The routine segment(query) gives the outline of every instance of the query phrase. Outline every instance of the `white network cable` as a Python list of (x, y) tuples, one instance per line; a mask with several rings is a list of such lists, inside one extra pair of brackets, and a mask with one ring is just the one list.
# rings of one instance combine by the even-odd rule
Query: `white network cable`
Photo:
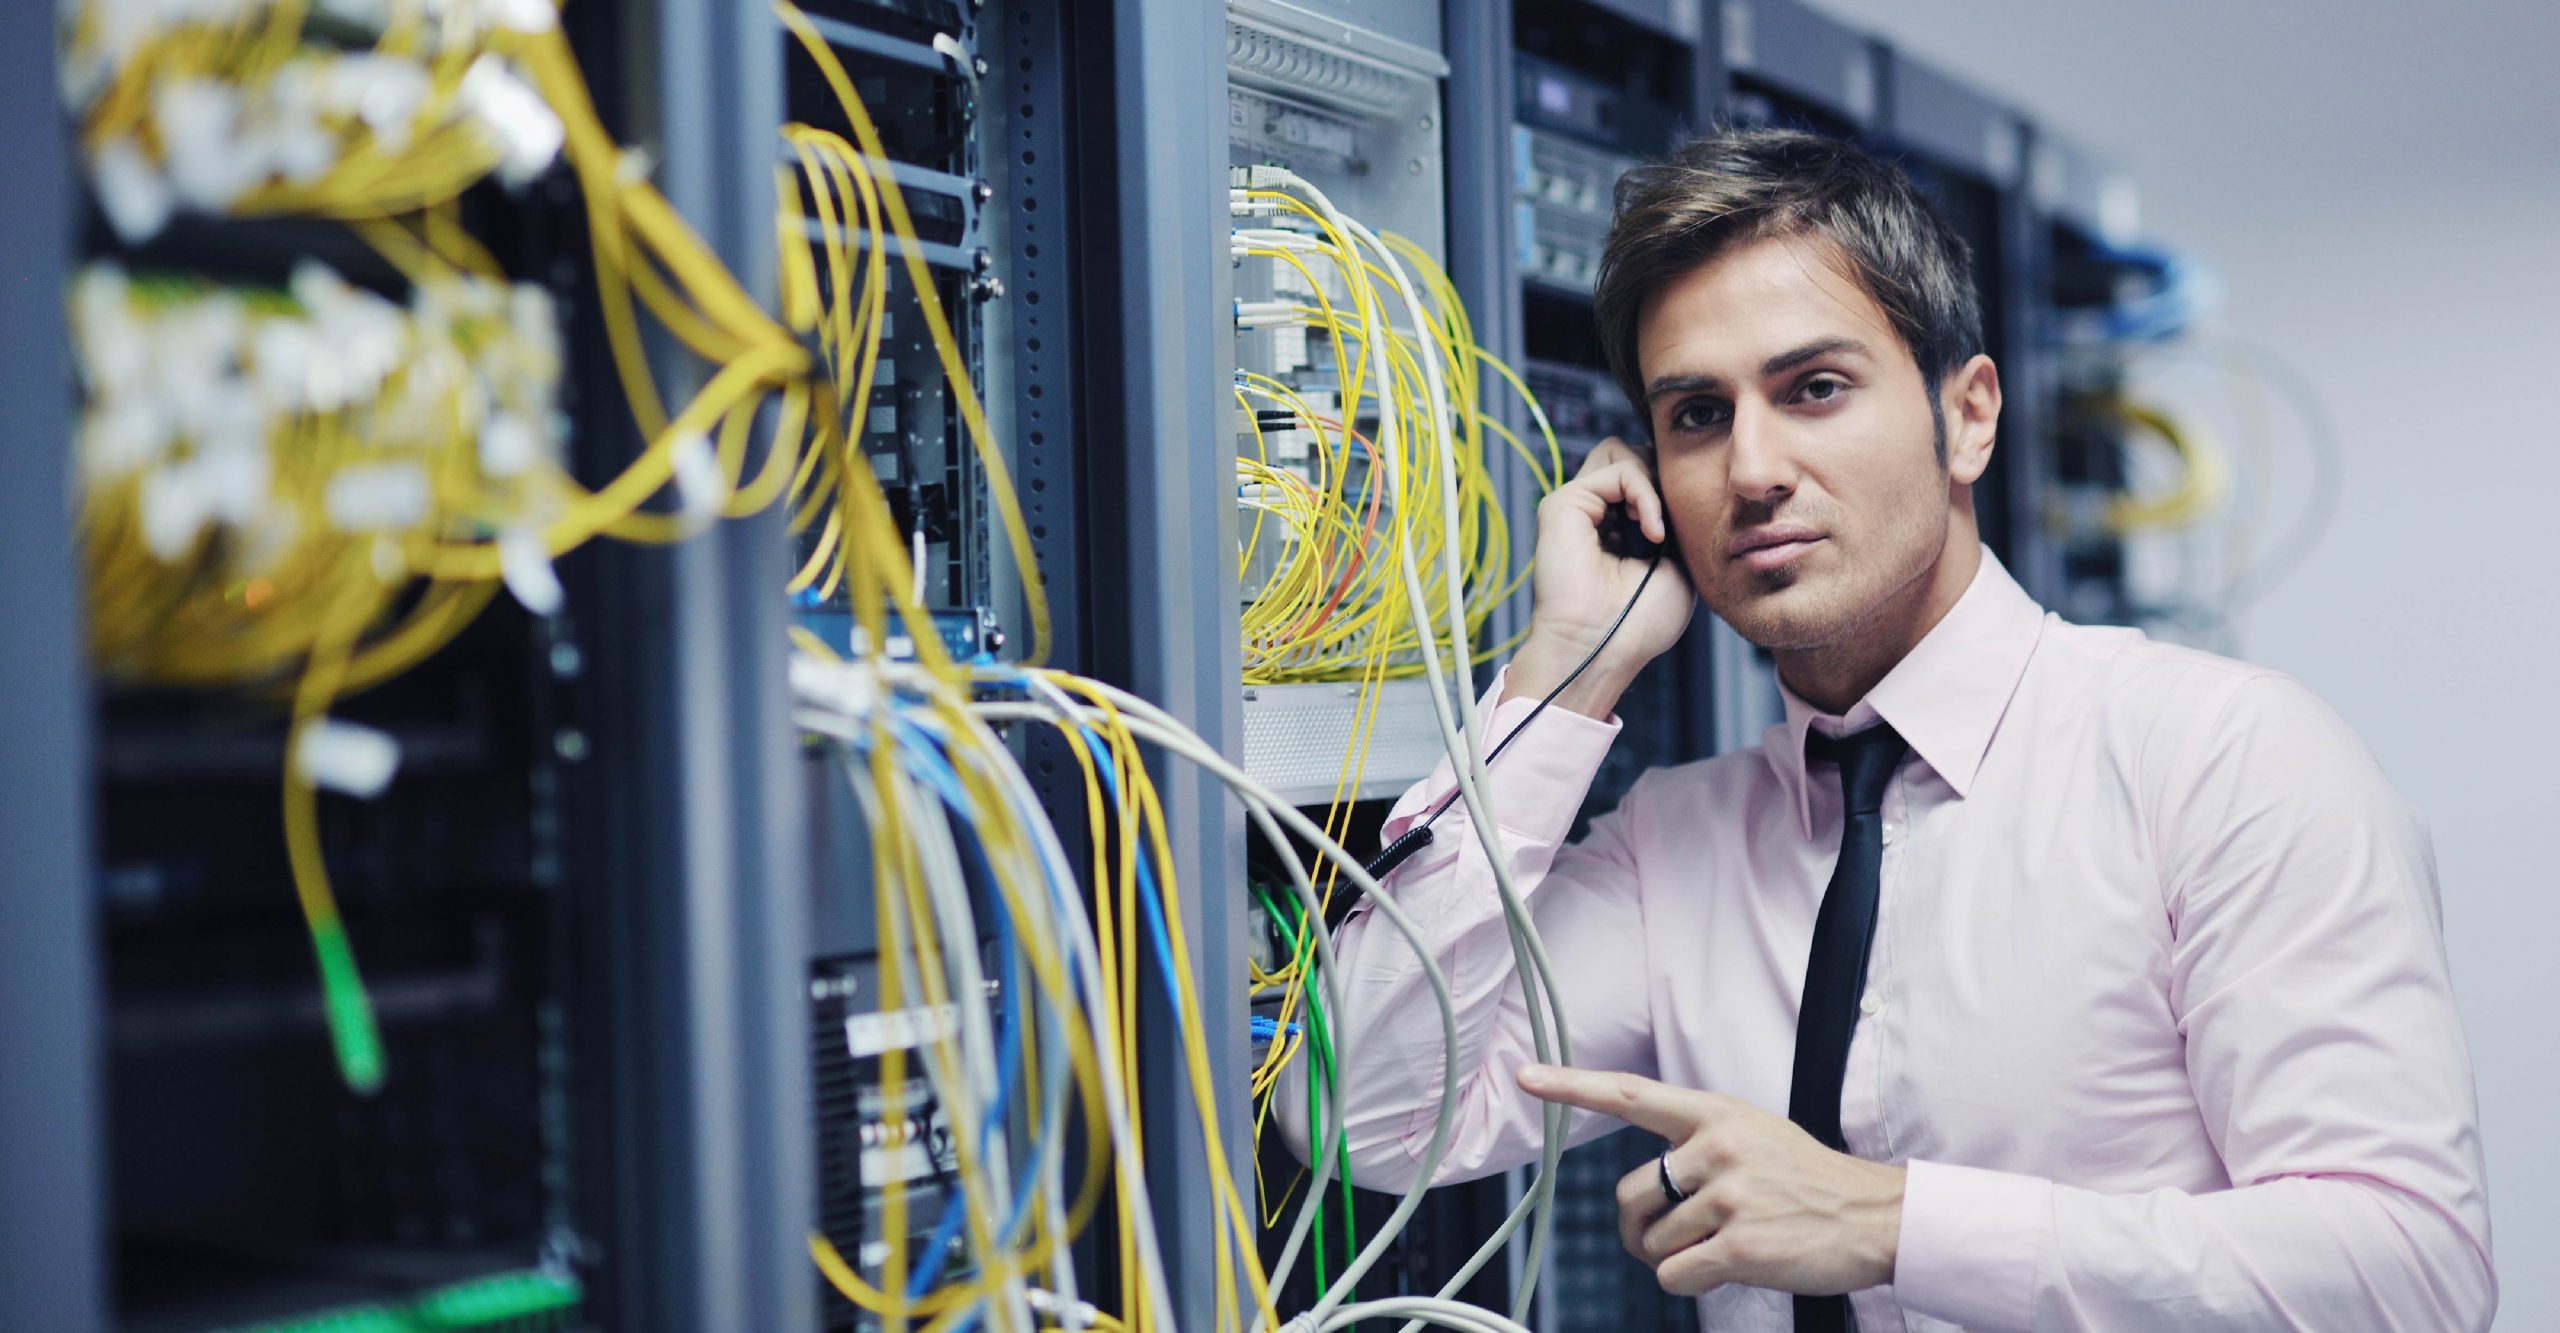
[[(1110, 1001), (1100, 988), (1101, 972), (1090, 920), (1079, 893), (1058, 891), (1076, 883), (1073, 871), (1027, 779), (992, 733), (971, 719), (981, 753), (1004, 754), (1005, 761), (988, 765), (1034, 836), (1051, 901), (1038, 906), (1063, 910), (1066, 921), (1045, 934), (1064, 941), (1074, 954), (1073, 974), (1080, 984), (1091, 1031), (1103, 1032)], [(888, 695), (883, 674), (874, 663), (828, 664), (801, 657), (792, 662), (791, 681), (796, 697), (794, 724), (851, 746), (870, 736), (870, 714)], [(1117, 1173), (1130, 1197), (1146, 1197), (1145, 1181), (1138, 1171), (1129, 1095), (1113, 1062), (1099, 1061), (1098, 1078)], [(1173, 1308), (1151, 1209), (1139, 1208), (1130, 1213), (1141, 1277), (1154, 1308), (1170, 1312)], [(1053, 1258), (1053, 1284), (1065, 1292), (1074, 1288), (1063, 1246)], [(865, 804), (866, 817), (876, 822), (882, 815), (870, 797), (866, 773), (852, 783)], [(1063, 1134), (1052, 1134), (1047, 1176), (1062, 1187), (1064, 1167), (1054, 1159)], [(1065, 1099), (1061, 1083), (1047, 1103), (1062, 1115)]]
[[(1415, 324), (1417, 352), (1424, 364), (1433, 431), (1447, 457), (1443, 480), (1445, 576), (1450, 590), (1453, 654), (1460, 679), (1453, 683), (1443, 674), (1429, 611), (1406, 526), (1395, 524), (1399, 568), (1418, 633), (1434, 712), (1470, 822), (1486, 852), (1511, 939), (1534, 1051), (1541, 1062), (1570, 1063), (1570, 1044), (1561, 1003), (1538, 932), (1512, 880), (1486, 796), (1480, 725), (1465, 672), (1467, 638), (1457, 570), (1462, 561), (1454, 475), (1454, 443), (1448, 438), (1446, 389), (1426, 318), (1397, 259), (1367, 228), (1340, 212), (1320, 189), (1283, 167), (1257, 166), (1246, 169), (1249, 187), (1286, 189), (1304, 196), (1330, 224), (1380, 256)], [(1514, 1302), (1515, 1315), (1526, 1313), (1551, 1225), (1554, 1166), (1562, 1151), (1566, 1116), (1559, 1106), (1542, 1110), (1541, 1172), (1520, 1204), (1442, 1293), (1450, 1295), (1497, 1253), (1527, 1214), (1536, 1216), (1531, 1249)], [(1392, 383), (1385, 349), (1390, 330), (1383, 305), (1367, 290), (1362, 313), (1373, 329), (1367, 347), (1379, 385)], [(1378, 444), (1392, 487), (1400, 487), (1400, 426), (1394, 412), (1381, 408)], [(1400, 508), (1410, 502), (1398, 488), (1390, 497)], [(1551, 1043), (1545, 1012), (1553, 1011), (1555, 1032)], [(1354, 295), (1363, 295), (1366, 283), (1352, 283)], [(1437, 1166), (1423, 1172), (1425, 1184)], [(1457, 699), (1454, 718), (1449, 693)]]
[[(1286, 870), (1290, 887), (1299, 900), (1304, 919), (1312, 924), (1314, 959), (1328, 1004), (1340, 1011), (1339, 971), (1329, 933), (1323, 926), (1323, 906), (1302, 862), (1272, 812), (1272, 793), (1257, 787), (1236, 787), (1250, 817)], [(1341, 1098), (1324, 1098), (1329, 1120), (1323, 1136), (1315, 1141), (1321, 1160), (1314, 1182), (1297, 1210), (1297, 1217), (1268, 1282), (1273, 1288), (1283, 1285), (1312, 1229), (1327, 1185), (1332, 1181), (1332, 1164), (1347, 1133)], [(1063, 717), (1079, 716), (1081, 707), (1050, 681), (1034, 676), (1029, 683)], [(1131, 697), (1122, 707), (1170, 735), (1191, 736), (1169, 717)], [(1454, 1107), (1456, 1049), (1451, 1018), (1443, 1107)], [(1405, 1216), (1418, 1207), (1427, 1188), (1427, 1175), (1406, 1193), (1412, 1207), (1397, 1210)], [(1196, 761), (1200, 754), (1214, 754), (1193, 735), (1191, 744), (1181, 744), (1176, 753)], [(1352, 862), (1346, 851), (1328, 840), (1317, 845), (1341, 865)], [(1338, 1286), (1347, 1292), (1369, 1265), (1360, 1264)], [(1380, 1232), (1390, 1240), (1403, 1223), (1398, 1217)], [(1348, 1037), (1337, 1033), (1337, 1054), (1348, 1051)], [(1226, 778), (1224, 761), (1212, 771)], [(1368, 882), (1364, 866), (1355, 884)], [(1383, 1254), (1384, 1242), (1374, 1242)]]
[[(1421, 1176), (1382, 1227), (1305, 1319), (1320, 1323), (1335, 1313), (1349, 1287), (1371, 1270), (1417, 1207), (1445, 1152), (1457, 1101), (1458, 1045), (1453, 1003), (1446, 982), (1417, 925), (1377, 885), (1358, 860), (1328, 838), (1312, 821), (1216, 752), (1193, 733), (1150, 703), (1107, 686), (1100, 686), (1131, 733), (1203, 768), (1235, 791), (1268, 834), (1272, 822), (1285, 827), (1333, 863), (1416, 952), (1438, 1008), (1443, 1031), (1443, 1094), (1430, 1139), (1420, 1157)], [(983, 702), (972, 705), (973, 711), (988, 719), (1050, 719), (1057, 705)], [(1330, 1178), (1330, 1169), (1342, 1131), (1337, 1100), (1333, 1131), (1318, 1157), (1316, 1194)], [(1292, 1240), (1304, 1238), (1313, 1192)], [(1079, 720), (1100, 716), (1089, 707), (1070, 705)], [(1453, 1306), (1482, 1317), (1473, 1307)], [(1322, 959), (1330, 963), (1329, 946)], [(1302, 870), (1292, 880), (1303, 881)]]
[[(1243, 772), (1161, 709), (1125, 692), (1101, 686), (1129, 732), (1203, 768), (1235, 790), (1255, 824), (1281, 853), (1293, 890), (1314, 921), (1322, 922), (1312, 882), (1289, 844), (1293, 833), (1334, 865), (1416, 952), (1442, 1021), (1443, 1096), (1416, 1186), (1322, 1302), (1283, 1326), (1293, 1333), (1330, 1333), (1365, 1318), (1405, 1317), (1471, 1333), (1524, 1333), (1519, 1324), (1498, 1314), (1443, 1298), (1407, 1297), (1342, 1305), (1342, 1294), (1372, 1268), (1417, 1205), (1444, 1153), (1456, 1106), (1459, 1046), (1452, 996), (1418, 926), (1370, 877), (1361, 863), (1294, 807)], [(1100, 709), (1076, 702), (1043, 677), (1004, 673), (989, 678), (1031, 687), (1036, 702), (981, 701), (968, 706), (966, 720), (975, 744), (950, 747), (951, 759), (991, 778), (1029, 830), (1050, 896), (1028, 895), (1022, 927), (1065, 940), (1074, 954), (1086, 1006), (1098, 1016), (1108, 1002), (1099, 989), (1099, 962), (1081, 895), (1055, 889), (1075, 883), (1069, 863), (1027, 777), (987, 724), (1012, 720), (1096, 724), (1104, 719)], [(900, 686), (926, 683), (920, 670), (870, 663), (830, 665), (802, 659), (792, 666), (799, 725), (850, 744), (869, 736), (868, 715)], [(1074, 1296), (1072, 1270), (1055, 1255), (1050, 1290), (1014, 1284), (1000, 1314), (1026, 1308), (1075, 1328), (1099, 1312)], [(1105, 1106), (1123, 1180), (1137, 1198), (1145, 1195), (1132, 1166), (1126, 1092), (1108, 1061), (1101, 1070)], [(1144, 1281), (1169, 1333), (1175, 1327), (1150, 1209), (1136, 1209)], [(957, 868), (947, 831), (919, 828), (929, 889), (939, 897)], [(1063, 1136), (1044, 1128), (1041, 1172), (1052, 1181), (1051, 1208), (1064, 1191), (1056, 1147)], [(1338, 971), (1329, 940), (1320, 932), (1316, 940), (1318, 977), (1338, 1002)], [(1332, 1163), (1345, 1131), (1337, 1097), (1318, 1161)], [(867, 771), (848, 768), (870, 819), (883, 817), (867, 788)], [(951, 914), (946, 934), (960, 929), (966, 895), (937, 905), (937, 916)], [(1304, 1242), (1322, 1176), (1301, 1209), (1292, 1244)], [(931, 794), (902, 786), (899, 795), (917, 808), (931, 808)], [(1051, 1088), (1052, 1115), (1063, 1115), (1066, 1098), (1062, 1078)], [(930, 730), (943, 730), (940, 717), (919, 712), (912, 721)], [(963, 1026), (963, 1047), (978, 1044)], [(1052, 909), (1067, 918), (1051, 925)]]

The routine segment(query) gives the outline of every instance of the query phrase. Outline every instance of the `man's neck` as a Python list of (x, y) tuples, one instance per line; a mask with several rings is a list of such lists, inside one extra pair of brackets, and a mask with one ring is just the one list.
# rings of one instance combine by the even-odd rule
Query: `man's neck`
[(1977, 531), (1968, 523), (1953, 523), (1938, 558), (1902, 589), (1891, 595), (1866, 622), (1834, 644), (1813, 648), (1781, 650), (1774, 653), (1780, 678), (1796, 695), (1826, 714), (1844, 715), (1862, 699), (1929, 634), (1962, 597), (1980, 568), (1983, 553)]

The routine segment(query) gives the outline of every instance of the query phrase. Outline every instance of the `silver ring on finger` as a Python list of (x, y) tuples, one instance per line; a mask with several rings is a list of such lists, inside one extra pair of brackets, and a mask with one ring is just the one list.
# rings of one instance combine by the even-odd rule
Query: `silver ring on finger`
[(1669, 1161), (1670, 1148), (1666, 1147), (1658, 1159), (1659, 1182), (1662, 1193), (1671, 1206), (1676, 1207), (1688, 1200), (1691, 1195), (1676, 1184)]

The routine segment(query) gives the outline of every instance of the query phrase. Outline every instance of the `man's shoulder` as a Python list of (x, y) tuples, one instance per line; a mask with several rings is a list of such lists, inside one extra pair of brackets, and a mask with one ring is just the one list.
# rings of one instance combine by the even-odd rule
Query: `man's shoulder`
[(2138, 630), (2075, 625), (2055, 619), (2044, 641), (2055, 650), (2048, 661), (2040, 651), (2038, 667), (2052, 673), (2048, 725), (2060, 714), (2078, 714), (2112, 741), (2140, 755), (2140, 767), (2164, 780), (2167, 791), (2183, 790), (2216, 766), (2236, 766), (2267, 776), (2312, 767), (2379, 774), (2372, 755), (2350, 724), (2309, 686), (2280, 670), (2149, 637)]
[(2231, 710), (2247, 711), (2278, 695), (2310, 692), (2280, 670), (2151, 637), (2136, 628), (2082, 625), (2052, 617), (2033, 666), (2077, 704), (2098, 713), (2122, 716), (2220, 716)]

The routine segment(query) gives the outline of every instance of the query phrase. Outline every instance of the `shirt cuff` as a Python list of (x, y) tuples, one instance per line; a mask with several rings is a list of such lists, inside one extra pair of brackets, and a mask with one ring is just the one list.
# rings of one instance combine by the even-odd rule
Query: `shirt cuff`
[(2025, 1330), (2032, 1327), (2041, 1257), (2049, 1225), (2052, 1183), (2041, 1178), (1918, 1160), (1908, 1161), (1893, 1287), (1896, 1300), (1909, 1310), (1972, 1328)]
[[(1614, 714), (1605, 723), (1556, 705), (1538, 714), (1533, 728), (1487, 765), (1485, 795), (1501, 829), (1548, 845), (1560, 844), (1570, 831), (1581, 802), (1623, 724)], [(1503, 698), (1509, 672), (1506, 664), (1478, 702), (1481, 742), (1487, 756), (1537, 709), (1535, 698)], [(1382, 832), (1382, 841), (1391, 841), (1457, 790), (1453, 765), (1445, 754), (1430, 774), (1400, 799)], [(1444, 820), (1466, 815), (1463, 802), (1457, 800)]]

